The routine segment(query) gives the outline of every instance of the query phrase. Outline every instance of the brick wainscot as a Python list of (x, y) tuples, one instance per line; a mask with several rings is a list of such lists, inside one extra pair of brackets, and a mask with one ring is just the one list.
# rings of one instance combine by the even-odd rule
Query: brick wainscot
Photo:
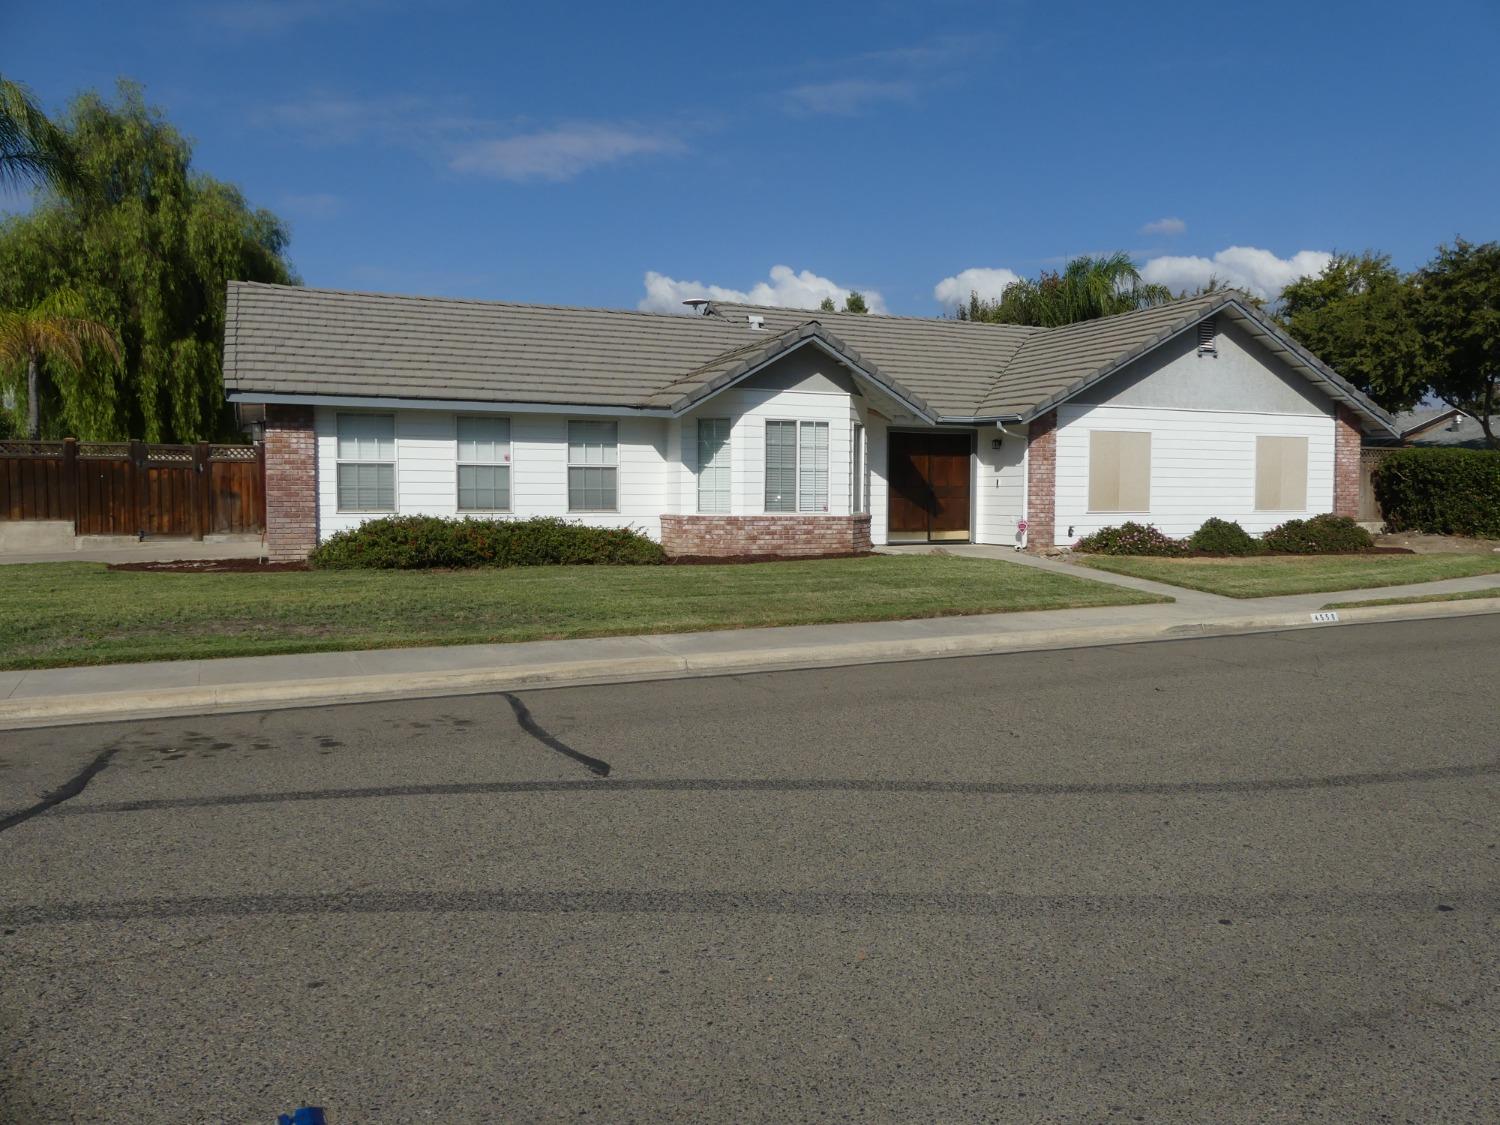
[(671, 556), (814, 555), (867, 551), (871, 549), (870, 516), (782, 515), (735, 516), (725, 515), (666, 515), (661, 516), (661, 541), (666, 552)]

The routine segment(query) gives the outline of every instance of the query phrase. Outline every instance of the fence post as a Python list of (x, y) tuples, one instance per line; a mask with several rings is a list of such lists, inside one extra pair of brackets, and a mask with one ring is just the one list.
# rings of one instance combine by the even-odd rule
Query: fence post
[(131, 440), (128, 445), (128, 459), (130, 467), (130, 481), (131, 515), (138, 538), (144, 538), (148, 504), (149, 486), (146, 462), (147, 456), (146, 444), (139, 440)]
[(210, 478), (209, 458), (210, 448), (208, 442), (199, 442), (194, 445), (193, 468), (190, 487), (191, 527), (192, 538), (196, 541), (202, 541), (210, 523), (208, 512), (212, 490)]
[(78, 445), (76, 438), (68, 437), (64, 439), (61, 478), (61, 488), (65, 515), (73, 521), (75, 535), (79, 534), (78, 521), (78, 461), (77, 457)]

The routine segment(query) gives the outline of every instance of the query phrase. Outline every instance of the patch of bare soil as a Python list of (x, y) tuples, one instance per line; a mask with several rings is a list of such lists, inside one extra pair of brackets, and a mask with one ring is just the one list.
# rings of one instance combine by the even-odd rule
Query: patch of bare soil
[(242, 558), (215, 560), (184, 560), (119, 563), (109, 564), (108, 570), (115, 571), (187, 572), (206, 573), (232, 572), (237, 573), (266, 573), (290, 571), (304, 571), (310, 569), (306, 562), (270, 562), (260, 559)]
[(1465, 537), (1403, 532), (1383, 534), (1375, 537), (1378, 547), (1394, 547), (1421, 554), (1476, 553), (1500, 552), (1500, 541)]

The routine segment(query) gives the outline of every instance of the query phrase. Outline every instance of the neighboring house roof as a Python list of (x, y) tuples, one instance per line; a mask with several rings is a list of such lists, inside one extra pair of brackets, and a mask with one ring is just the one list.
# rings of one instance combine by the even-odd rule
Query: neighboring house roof
[[(1438, 446), (1464, 448), (1488, 448), (1483, 429), (1478, 420), (1456, 409), (1437, 412), (1435, 416), (1420, 424), (1403, 429), (1401, 435), (1403, 443), (1418, 446)], [(1500, 434), (1500, 415), (1494, 415), (1489, 419), (1492, 432)]]
[(560, 405), (680, 413), (798, 347), (819, 347), (929, 421), (1025, 420), (1065, 400), (1211, 315), (1226, 315), (1247, 325), (1271, 348), (1335, 398), (1353, 405), (1371, 427), (1390, 430), (1390, 417), (1278, 329), (1239, 294), (1230, 291), (1056, 329), (712, 303), (709, 315), (695, 316), (392, 295), (230, 282), (226, 318), (224, 372), (229, 397), (249, 401), (320, 398), (367, 398)]
[(1427, 408), (1394, 414), (1392, 420), (1397, 433), (1404, 439), (1437, 424), (1445, 422), (1463, 412), (1451, 407)]

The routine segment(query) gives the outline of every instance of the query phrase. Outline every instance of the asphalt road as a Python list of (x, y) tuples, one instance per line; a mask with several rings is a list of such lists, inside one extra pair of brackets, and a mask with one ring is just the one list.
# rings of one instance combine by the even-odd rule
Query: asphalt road
[(7, 1121), (269, 1121), (300, 1103), (324, 1105), (331, 1125), (393, 1121), (1494, 1121), (1500, 1118), (1500, 705), (1500, 616), (1099, 649), (0, 733), (0, 1117)]

